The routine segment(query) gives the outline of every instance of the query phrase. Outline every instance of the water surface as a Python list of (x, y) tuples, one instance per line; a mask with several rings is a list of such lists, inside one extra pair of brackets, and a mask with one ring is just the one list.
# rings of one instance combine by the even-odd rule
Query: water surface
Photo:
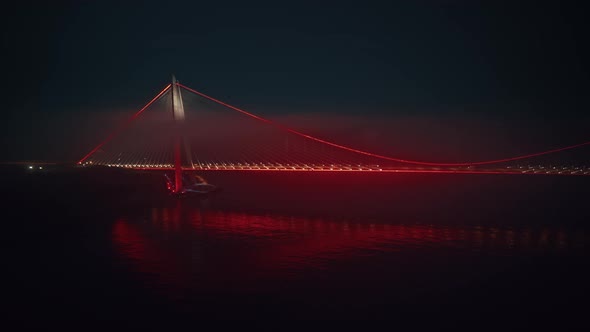
[(197, 321), (204, 318), (287, 319), (406, 319), (415, 318), (496, 320), (540, 323), (539, 317), (550, 317), (565, 324), (579, 322), (584, 308), (575, 301), (585, 301), (588, 294), (587, 252), (590, 182), (584, 177), (480, 175), (310, 174), (209, 173), (204, 176), (224, 189), (216, 195), (201, 199), (174, 199), (163, 193), (164, 181), (161, 174), (94, 171), (54, 171), (32, 174), (14, 170), (5, 179), (6, 209), (17, 217), (5, 218), (9, 249), (11, 297), (15, 317), (29, 323), (37, 319), (55, 321), (82, 320), (112, 321), (146, 325)]

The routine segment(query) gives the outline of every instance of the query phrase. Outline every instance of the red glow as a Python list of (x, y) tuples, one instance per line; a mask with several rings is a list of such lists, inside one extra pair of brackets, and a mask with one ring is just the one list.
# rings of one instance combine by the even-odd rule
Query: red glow
[(171, 84), (169, 84), (149, 102), (129, 119), (120, 127), (110, 135), (101, 143), (91, 150), (88, 154), (78, 161), (78, 164), (81, 164), (83, 162), (99, 149), (111, 140), (122, 131), (142, 113), (151, 105), (163, 95), (171, 86)]
[(576, 148), (587, 145), (590, 145), (590, 141), (573, 145), (545, 151), (501, 159), (473, 162), (447, 163), (428, 162), (394, 158), (356, 149), (334, 143), (308, 135), (285, 126), (273, 122), (269, 120), (253, 114), (236, 107), (223, 102), (181, 84), (177, 82), (177, 85), (191, 92), (234, 110), (258, 120), (275, 126), (289, 132), (311, 140), (335, 147), (341, 149), (369, 156), (381, 159), (409, 164), (432, 166), (467, 166), (486, 165), (519, 160), (559, 152)]
[[(259, 215), (240, 212), (202, 210), (178, 201), (175, 207), (153, 208), (150, 222), (132, 222), (123, 218), (117, 220), (113, 228), (113, 239), (119, 254), (130, 261), (132, 267), (155, 278), (157, 283), (175, 291), (182, 291), (193, 288), (210, 290), (247, 289), (254, 284), (257, 290), (278, 278), (289, 278), (296, 275), (292, 273), (301, 269), (321, 269), (325, 261), (345, 261), (358, 258), (358, 250), (382, 252), (413, 250), (417, 247), (426, 248), (437, 248), (454, 246), (458, 243), (482, 250), (559, 250), (565, 246), (565, 241), (573, 239), (558, 229), (524, 229), (508, 230), (486, 227), (444, 227), (428, 224), (398, 223), (394, 224), (374, 223), (367, 221), (336, 220), (271, 214)], [(200, 260), (207, 262), (224, 261), (208, 271), (200, 271)], [(200, 247), (193, 241), (204, 234), (211, 242)], [(195, 248), (206, 248), (214, 242), (219, 244), (224, 250), (195, 250)], [(256, 246), (234, 246), (237, 239), (241, 241), (256, 241)], [(561, 239), (553, 242), (547, 239)]]
[[(490, 174), (523, 175), (558, 175), (562, 176), (566, 175), (571, 176), (588, 176), (588, 174), (578, 173), (555, 173), (538, 171), (540, 172), (528, 172), (508, 170), (437, 170), (433, 169), (429, 170), (417, 169), (393, 169), (371, 170), (349, 170), (327, 169), (302, 169), (280, 168), (248, 168), (244, 167), (240, 168), (190, 168), (184, 167), (183, 170), (188, 171), (193, 171), (197, 170), (202, 171), (213, 171), (211, 172), (222, 171), (229, 172), (233, 171), (264, 172), (316, 172), (363, 173), (422, 173), (445, 174)], [(169, 170), (175, 170), (175, 168), (167, 167), (133, 167), (129, 169), (144, 170), (160, 170), (164, 171)]]
[[(155, 282), (166, 280), (169, 290), (182, 291), (178, 286), (186, 286), (189, 282), (188, 278), (190, 274), (180, 257), (179, 257), (162, 245), (145, 234), (145, 230), (138, 227), (124, 218), (120, 218), (114, 223), (112, 234), (113, 241), (122, 257), (129, 260), (132, 265), (138, 270), (143, 273), (153, 274), (156, 279)], [(178, 222), (178, 220), (173, 220), (173, 222)]]

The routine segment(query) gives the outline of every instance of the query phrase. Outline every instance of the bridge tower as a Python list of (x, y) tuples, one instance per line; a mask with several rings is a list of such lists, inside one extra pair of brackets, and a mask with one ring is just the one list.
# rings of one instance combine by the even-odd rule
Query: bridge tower
[(193, 169), (194, 167), (191, 154), (189, 142), (184, 135), (185, 130), (184, 125), (184, 121), (185, 117), (180, 86), (179, 85), (174, 75), (172, 75), (171, 96), (172, 113), (175, 125), (174, 127), (175, 131), (174, 140), (174, 160), (175, 184), (174, 193), (181, 193), (183, 189), (182, 176), (182, 165), (183, 161), (182, 154), (182, 145), (184, 145), (187, 163), (188, 162)]

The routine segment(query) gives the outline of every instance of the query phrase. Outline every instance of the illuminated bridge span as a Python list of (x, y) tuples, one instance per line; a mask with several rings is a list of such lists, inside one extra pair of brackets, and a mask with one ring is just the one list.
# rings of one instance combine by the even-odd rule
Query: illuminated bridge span
[(558, 166), (554, 157), (590, 148), (590, 141), (550, 150), (493, 160), (451, 163), (411, 160), (382, 155), (325, 140), (274, 122), (231, 105), (181, 84), (173, 77), (172, 82), (159, 92), (156, 96), (80, 160), (79, 165), (95, 165), (141, 169), (175, 170), (177, 175), (184, 170), (247, 171), (286, 171), (393, 172), (464, 173), (540, 174), (590, 175), (587, 159)]

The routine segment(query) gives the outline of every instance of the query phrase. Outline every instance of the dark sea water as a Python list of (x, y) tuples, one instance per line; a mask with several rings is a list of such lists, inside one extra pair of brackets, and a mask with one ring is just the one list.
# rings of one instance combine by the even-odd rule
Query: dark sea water
[(77, 324), (83, 329), (97, 322), (144, 327), (180, 324), (196, 327), (202, 319), (254, 319), (259, 321), (313, 319), (383, 319), (440, 326), (441, 322), (461, 323), (471, 321), (475, 330), (493, 323), (542, 327), (551, 322), (563, 327), (587, 324), (589, 278), (590, 178), (561, 176), (297, 173), (201, 173), (223, 190), (209, 197), (176, 199), (166, 195), (162, 173), (143, 173), (95, 169), (62, 169), (30, 171), (8, 168), (2, 171), (3, 197), (4, 276), (10, 310), (8, 316), (22, 325)]

